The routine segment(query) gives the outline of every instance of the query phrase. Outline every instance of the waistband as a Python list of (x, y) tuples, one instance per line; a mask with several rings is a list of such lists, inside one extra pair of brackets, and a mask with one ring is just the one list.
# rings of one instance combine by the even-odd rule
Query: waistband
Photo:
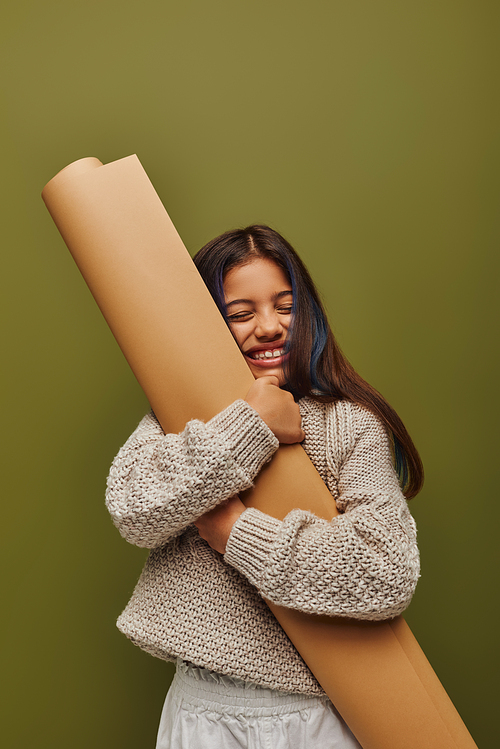
[(235, 715), (243, 712), (248, 718), (253, 715), (268, 716), (297, 712), (317, 706), (323, 707), (328, 702), (327, 698), (282, 692), (262, 687), (252, 683), (197, 667), (178, 659), (176, 671), (171, 688), (186, 704), (226, 715), (230, 712)]

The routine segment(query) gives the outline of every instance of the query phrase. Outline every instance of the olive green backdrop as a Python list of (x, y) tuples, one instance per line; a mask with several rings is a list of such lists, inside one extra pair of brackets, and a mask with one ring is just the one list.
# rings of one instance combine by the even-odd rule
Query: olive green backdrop
[(427, 476), (424, 492), (410, 503), (420, 530), (422, 577), (407, 619), (482, 749), (495, 748), (498, 544), (498, 340), (494, 304), (498, 291), (498, 3), (484, 0), (358, 1), (234, 0), (132, 1), (10, 0), (2, 17), (2, 180), (2, 394), (4, 402), (2, 490), (2, 665), (5, 747), (16, 748), (153, 748), (157, 721), (172, 667), (137, 650), (113, 626), (140, 572), (146, 552), (128, 546), (113, 527), (102, 502), (109, 462), (148, 406), (40, 199), (41, 187), (61, 168), (79, 157), (98, 156), (104, 163), (137, 152), (190, 251), (224, 230), (254, 222), (269, 222), (295, 244), (322, 290), (336, 334), (353, 364), (398, 410), (421, 450)]

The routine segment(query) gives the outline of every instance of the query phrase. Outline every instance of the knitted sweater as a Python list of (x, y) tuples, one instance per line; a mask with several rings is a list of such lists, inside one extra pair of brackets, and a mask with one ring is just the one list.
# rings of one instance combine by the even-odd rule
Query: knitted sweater
[(409, 605), (419, 574), (416, 529), (394, 471), (388, 435), (379, 420), (366, 409), (347, 401), (326, 405), (305, 397), (299, 402), (306, 439), (301, 443), (335, 499), (340, 514), (330, 522), (296, 508), (281, 522), (253, 508), (245, 510), (233, 526), (224, 557), (215, 551), (201, 538), (192, 522), (224, 500), (251, 486), (255, 476), (279, 446), (276, 438), (257, 413), (244, 401), (237, 401), (205, 424), (193, 419), (180, 435), (164, 434), (153, 413), (147, 414), (115, 458), (108, 479), (107, 506), (120, 533), (131, 543), (152, 549), (132, 596), (116, 625), (136, 644), (153, 655), (169, 661), (179, 657), (198, 666), (277, 690), (320, 695), (324, 692), (263, 601), (263, 596), (276, 604), (318, 614), (374, 620), (393, 618)]

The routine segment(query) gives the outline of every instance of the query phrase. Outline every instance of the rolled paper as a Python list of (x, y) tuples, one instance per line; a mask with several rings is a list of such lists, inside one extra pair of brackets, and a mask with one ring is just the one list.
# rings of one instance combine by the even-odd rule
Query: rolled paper
[[(180, 432), (192, 418), (208, 420), (238, 398), (243, 398), (254, 380), (234, 340), (136, 155), (105, 165), (95, 158), (81, 159), (62, 170), (45, 186), (42, 196), (56, 224), (165, 432)], [(361, 744), (366, 749), (473, 749), (476, 745), (402, 616), (388, 622), (370, 622), (309, 615), (269, 603), (269, 607)], [(281, 446), (269, 464), (261, 471), (252, 489), (244, 493), (244, 502), (282, 520), (292, 509), (302, 508), (330, 520), (338, 513), (333, 498), (300, 445)]]

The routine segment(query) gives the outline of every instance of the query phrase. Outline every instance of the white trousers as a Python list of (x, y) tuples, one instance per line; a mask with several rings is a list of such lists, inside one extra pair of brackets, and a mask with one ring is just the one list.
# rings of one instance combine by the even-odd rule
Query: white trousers
[(268, 689), (186, 664), (179, 660), (175, 675), (164, 704), (158, 734), (156, 749), (306, 749), (317, 747), (324, 749), (361, 749), (360, 745), (338, 714), (330, 701), (325, 698), (286, 693)]

